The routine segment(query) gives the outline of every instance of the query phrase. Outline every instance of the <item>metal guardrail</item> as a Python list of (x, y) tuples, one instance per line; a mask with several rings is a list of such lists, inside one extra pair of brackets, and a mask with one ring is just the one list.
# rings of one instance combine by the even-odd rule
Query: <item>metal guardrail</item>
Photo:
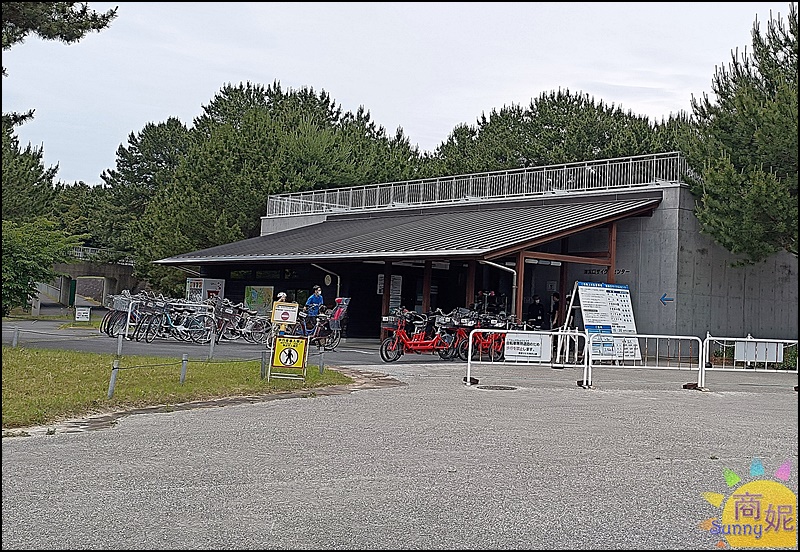
[[(99, 258), (114, 256), (119, 253), (108, 249), (86, 247), (80, 246), (75, 246), (71, 253), (72, 257), (79, 260), (90, 261), (95, 261)], [(134, 266), (134, 260), (130, 258), (123, 258), (114, 262), (117, 264), (128, 266)]]
[[(687, 384), (683, 387), (706, 390), (706, 372), (727, 371), (755, 373), (798, 374), (798, 339), (758, 339), (751, 337), (716, 337), (708, 333), (705, 340), (695, 336), (615, 333), (610, 334), (590, 333), (573, 329), (553, 331), (534, 331), (487, 328), (473, 330), (470, 334), (470, 346), (464, 382), (472, 386), (478, 381), (473, 376), (473, 366), (489, 366), (494, 365), (583, 369), (583, 378), (577, 382), (583, 388), (592, 388), (594, 370), (628, 368), (687, 371), (697, 373), (697, 383)], [(504, 354), (473, 356), (474, 337), (483, 335), (477, 342), (486, 340), (486, 334), (502, 334), (504, 341)]]
[[(591, 387), (593, 380), (593, 370), (606, 361), (608, 367), (680, 370), (697, 372), (697, 387), (703, 387), (703, 342), (698, 336), (642, 334), (625, 334), (621, 333), (603, 334), (593, 333), (589, 335), (584, 376), (584, 386)], [(607, 341), (610, 345), (611, 354), (605, 354), (604, 347)]]
[(271, 195), (268, 199), (266, 216), (271, 217), (376, 210), (400, 207), (487, 201), (501, 199), (538, 197), (563, 193), (574, 193), (629, 189), (680, 183), (682, 176), (692, 172), (680, 151), (656, 154), (528, 168), (359, 186)]
[(707, 332), (707, 336), (703, 343), (703, 366), (701, 386), (705, 388), (705, 373), (709, 371), (762, 372), (775, 372), (787, 374), (798, 374), (798, 340), (766, 339), (760, 339), (754, 338), (750, 335), (744, 338), (740, 337), (716, 337)]

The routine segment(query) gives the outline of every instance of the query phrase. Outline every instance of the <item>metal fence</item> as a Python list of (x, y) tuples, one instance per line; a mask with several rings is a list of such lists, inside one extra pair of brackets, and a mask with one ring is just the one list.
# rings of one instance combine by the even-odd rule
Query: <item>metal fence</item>
[(665, 153), (528, 168), (350, 187), (272, 195), (268, 198), (267, 213), (269, 217), (372, 210), (411, 206), (446, 204), (503, 199), (515, 199), (562, 194), (639, 188), (653, 185), (680, 183), (683, 175), (692, 172), (680, 152)]
[[(106, 262), (110, 259), (113, 259), (125, 254), (107, 249), (77, 246), (72, 249), (71, 256), (78, 260), (94, 262)], [(128, 257), (124, 257), (113, 261), (117, 264), (129, 266), (134, 266), (134, 260)]]
[(739, 337), (716, 337), (707, 332), (707, 336), (703, 343), (703, 366), (701, 386), (705, 388), (705, 378), (706, 372), (723, 371), (732, 371), (745, 373), (770, 372), (788, 374), (798, 374), (798, 340), (762, 339), (753, 338), (749, 333), (745, 338)]
[(696, 383), (686, 383), (684, 387), (706, 390), (706, 372), (729, 371), (757, 373), (798, 374), (797, 340), (781, 339), (758, 339), (751, 337), (715, 337), (708, 334), (705, 340), (695, 336), (644, 334), (611, 334), (589, 333), (572, 329), (553, 331), (487, 329), (474, 329), (470, 334), (470, 343), (464, 383), (472, 386), (479, 380), (473, 376), (484, 374), (494, 365), (530, 367), (573, 368), (582, 369), (582, 379), (577, 381), (578, 385), (589, 388), (594, 384), (596, 372), (608, 368), (627, 368), (686, 371), (696, 375)]

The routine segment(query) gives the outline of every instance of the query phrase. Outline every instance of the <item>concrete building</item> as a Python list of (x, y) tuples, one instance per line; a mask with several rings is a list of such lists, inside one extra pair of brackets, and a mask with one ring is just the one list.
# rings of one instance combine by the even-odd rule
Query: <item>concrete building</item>
[[(643, 334), (743, 337), (797, 339), (798, 320), (798, 258), (783, 252), (755, 266), (735, 267), (736, 258), (702, 234), (693, 210), (695, 200), (680, 177), (690, 169), (679, 152), (643, 156), (277, 195), (270, 197), (259, 237), (159, 260), (157, 264), (198, 267), (203, 277), (225, 279), (225, 296), (245, 303), (251, 290), (288, 291), (291, 299), (302, 303), (314, 284), (322, 285), (326, 304), (332, 305), (335, 296), (351, 296), (349, 334), (354, 337), (378, 337), (381, 315), (398, 304), (421, 311), (490, 304), (524, 320), (534, 294), (544, 298), (548, 307), (553, 290), (565, 298), (579, 281), (628, 285), (637, 331)], [(562, 300), (562, 321), (568, 304)]]

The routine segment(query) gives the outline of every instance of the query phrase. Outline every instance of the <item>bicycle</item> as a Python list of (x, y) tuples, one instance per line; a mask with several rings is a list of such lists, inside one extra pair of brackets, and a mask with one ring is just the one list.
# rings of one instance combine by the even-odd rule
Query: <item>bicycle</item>
[(309, 326), (308, 319), (309, 317), (305, 308), (298, 312), (298, 320), (292, 329), (292, 334), (298, 336), (305, 336), (309, 338), (309, 345), (315, 345), (320, 348), (329, 351), (333, 350), (341, 343), (341, 332), (340, 325), (335, 323), (331, 324), (330, 315), (321, 308), (313, 323)]
[(173, 337), (181, 341), (191, 341), (199, 343), (206, 337), (209, 323), (205, 318), (211, 316), (205, 313), (198, 313), (196, 309), (185, 305), (176, 305), (166, 304), (161, 312), (154, 313), (150, 318), (144, 334), (144, 340), (150, 344), (157, 336), (164, 337)]
[[(437, 354), (442, 359), (450, 359), (454, 340), (453, 335), (444, 332), (441, 324), (436, 324), (436, 317), (431, 324), (431, 315), (422, 314), (400, 307), (393, 310), (391, 314), (383, 317), (383, 328), (391, 331), (392, 335), (382, 341), (379, 351), (382, 360), (386, 362), (394, 362), (407, 352)], [(437, 309), (436, 313), (441, 317), (444, 313)], [(413, 332), (409, 334), (409, 329), (413, 327)]]

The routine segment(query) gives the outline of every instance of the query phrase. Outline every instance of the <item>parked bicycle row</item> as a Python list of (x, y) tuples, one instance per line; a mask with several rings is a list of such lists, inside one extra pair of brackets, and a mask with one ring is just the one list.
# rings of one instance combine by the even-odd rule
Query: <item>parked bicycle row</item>
[[(525, 323), (520, 323), (514, 318), (501, 313), (489, 314), (459, 307), (446, 314), (440, 308), (428, 314), (421, 313), (398, 306), (382, 319), (382, 329), (389, 331), (390, 335), (381, 342), (380, 355), (384, 362), (394, 362), (406, 353), (425, 354), (436, 354), (442, 359), (458, 359), (467, 361), (469, 353), (469, 335), (472, 330), (478, 328), (495, 328), (499, 330), (518, 329), (541, 329)], [(505, 331), (473, 334), (472, 360), (489, 359), (494, 362), (503, 360), (505, 345)]]
[(236, 304), (224, 298), (212, 297), (200, 302), (194, 302), (150, 294), (146, 292), (133, 295), (126, 291), (121, 295), (112, 297), (111, 308), (101, 321), (100, 331), (114, 338), (121, 334), (127, 339), (150, 343), (156, 339), (173, 339), (203, 344), (208, 343), (213, 339), (217, 343), (242, 339), (250, 343), (261, 344), (271, 350), (278, 335), (307, 336), (310, 344), (332, 351), (341, 341), (342, 334), (341, 325), (346, 313), (349, 298), (338, 298), (336, 306), (332, 310), (322, 306), (316, 316), (307, 315), (305, 306), (299, 311), (296, 322), (292, 324), (272, 324), (270, 318), (248, 308), (242, 303)]

